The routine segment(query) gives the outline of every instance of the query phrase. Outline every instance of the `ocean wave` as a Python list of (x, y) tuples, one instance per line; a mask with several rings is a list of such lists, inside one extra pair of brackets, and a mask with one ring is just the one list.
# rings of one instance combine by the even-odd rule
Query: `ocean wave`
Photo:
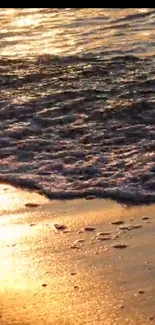
[(130, 55), (123, 55), (107, 57), (104, 53), (96, 54), (89, 53), (84, 55), (76, 55), (64, 57), (50, 55), (46, 55), (29, 59), (14, 59), (0, 58), (0, 82), (1, 86), (0, 103), (0, 182), (8, 182), (14, 185), (36, 190), (52, 199), (67, 199), (90, 196), (97, 197), (110, 197), (123, 202), (142, 203), (149, 203), (155, 201), (155, 101), (154, 94), (155, 84), (153, 63), (153, 58), (140, 58)]

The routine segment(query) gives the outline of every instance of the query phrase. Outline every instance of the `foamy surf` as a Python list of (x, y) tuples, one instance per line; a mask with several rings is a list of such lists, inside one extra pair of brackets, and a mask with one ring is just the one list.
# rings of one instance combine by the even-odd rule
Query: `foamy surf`
[(123, 201), (137, 203), (155, 201), (155, 156), (154, 152), (155, 144), (155, 129), (154, 82), (152, 58), (142, 59), (129, 55), (105, 58), (103, 52), (99, 55), (91, 54), (63, 58), (50, 55), (31, 60), (1, 59), (0, 130), (0, 180), (14, 185), (37, 190), (52, 199), (67, 199), (90, 196), (97, 197), (108, 197)]

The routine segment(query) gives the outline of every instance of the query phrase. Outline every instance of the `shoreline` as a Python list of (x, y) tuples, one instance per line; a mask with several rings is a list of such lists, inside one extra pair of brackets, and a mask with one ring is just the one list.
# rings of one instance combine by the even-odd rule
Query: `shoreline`
[[(154, 288), (155, 278), (154, 271), (155, 259), (154, 255), (155, 241), (154, 235), (155, 227), (155, 221), (154, 217), (155, 205), (146, 205), (127, 207), (110, 200), (96, 199), (92, 200), (50, 201), (37, 193), (20, 190), (11, 186), (0, 184), (0, 244), (1, 264), (0, 285), (1, 301), (0, 314), (2, 324), (8, 325), (12, 324), (37, 325), (80, 325), (87, 324), (104, 325), (125, 324), (141, 325), (154, 324), (155, 320), (154, 305)], [(66, 229), (55, 229), (56, 224), (66, 226)], [(121, 244), (127, 246), (123, 248), (114, 247)], [(116, 224), (120, 220), (123, 224)], [(129, 228), (123, 229), (122, 225)]]
[(94, 193), (93, 191), (84, 192), (76, 193), (63, 193), (49, 192), (51, 191), (41, 189), (39, 185), (37, 185), (32, 182), (28, 180), (27, 181), (27, 185), (20, 180), (16, 181), (12, 180), (9, 181), (0, 179), (0, 186), (7, 186), (15, 188), (20, 191), (23, 191), (29, 193), (35, 193), (45, 197), (47, 199), (51, 201), (57, 201), (64, 202), (62, 201), (83, 200), (107, 200), (114, 201), (117, 203), (122, 205), (133, 206), (150, 205), (155, 204), (155, 194), (153, 193), (147, 194), (147, 195), (137, 191), (137, 192), (133, 197), (131, 193), (132, 192), (123, 192), (121, 189), (110, 193), (106, 191), (103, 193), (99, 191)]

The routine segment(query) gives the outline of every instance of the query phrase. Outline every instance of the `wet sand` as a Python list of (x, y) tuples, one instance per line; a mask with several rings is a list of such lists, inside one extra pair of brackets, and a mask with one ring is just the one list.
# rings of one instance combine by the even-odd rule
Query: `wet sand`
[(0, 185), (0, 286), (0, 324), (7, 325), (14, 324), (27, 325), (80, 325), (87, 324), (99, 325), (132, 324), (136, 325), (155, 324), (155, 241), (155, 205), (134, 207), (124, 206), (109, 200), (96, 200), (49, 201), (41, 195), (17, 189), (7, 185)]

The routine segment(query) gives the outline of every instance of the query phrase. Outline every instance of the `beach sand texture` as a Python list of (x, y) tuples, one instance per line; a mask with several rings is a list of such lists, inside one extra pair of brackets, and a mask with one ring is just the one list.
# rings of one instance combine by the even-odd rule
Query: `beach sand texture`
[(91, 324), (95, 325), (134, 324), (155, 324), (155, 294), (154, 290), (155, 276), (155, 234), (154, 205), (133, 207), (122, 205), (109, 200), (95, 200), (49, 201), (41, 195), (17, 189), (7, 185), (0, 185), (0, 205), (1, 209), (0, 228), (0, 324), (7, 325), (13, 324), (24, 325), (40, 325), (44, 324), (53, 325), (74, 325)]

